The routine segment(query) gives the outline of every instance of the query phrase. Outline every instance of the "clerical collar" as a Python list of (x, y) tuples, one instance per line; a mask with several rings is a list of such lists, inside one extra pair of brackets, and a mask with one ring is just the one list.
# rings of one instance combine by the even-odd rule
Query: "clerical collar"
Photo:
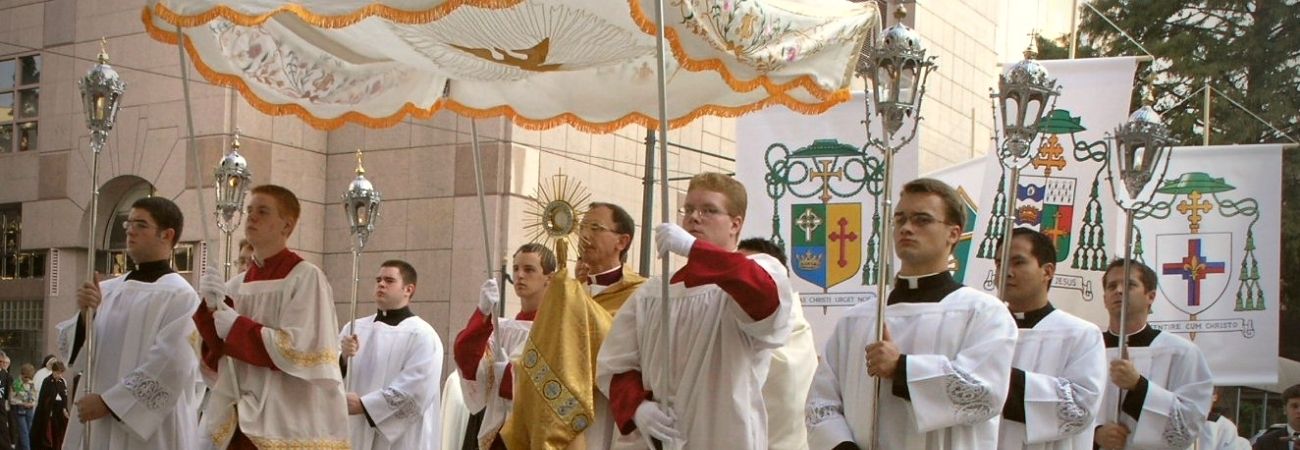
[[(1146, 324), (1143, 329), (1128, 336), (1128, 347), (1148, 347), (1160, 332)], [(1105, 344), (1107, 348), (1118, 348), (1118, 337), (1115, 333), (1108, 331), (1103, 335)]]
[(938, 302), (963, 286), (954, 280), (950, 272), (946, 270), (938, 273), (920, 276), (898, 276), (895, 282), (895, 286), (888, 296), (887, 304)]
[(517, 313), (515, 320), (524, 321), (531, 321), (535, 320), (537, 313), (537, 309), (532, 311), (522, 312)]
[(272, 256), (260, 261), (254, 258), (254, 264), (250, 266), (245, 275), (244, 282), (275, 280), (284, 279), (303, 258), (286, 248)]
[(1044, 318), (1054, 311), (1054, 307), (1049, 303), (1043, 307), (1032, 311), (1024, 312), (1011, 312), (1017, 324), (1018, 328), (1023, 329), (1032, 329)]
[(1216, 422), (1222, 414), (1216, 409), (1212, 409), (1207, 417), (1207, 422)]
[(599, 274), (592, 275), (588, 277), (588, 283), (593, 285), (606, 286), (610, 286), (620, 281), (623, 277), (623, 272), (621, 265)]
[(391, 326), (396, 326), (405, 319), (415, 316), (408, 305), (399, 309), (389, 310), (378, 310), (378, 311), (375, 317), (375, 322), (379, 322)]
[(135, 270), (127, 273), (125, 279), (129, 281), (138, 281), (146, 283), (151, 283), (155, 282), (161, 277), (174, 272), (170, 266), (170, 262), (167, 258), (162, 260), (147, 262), (138, 264)]

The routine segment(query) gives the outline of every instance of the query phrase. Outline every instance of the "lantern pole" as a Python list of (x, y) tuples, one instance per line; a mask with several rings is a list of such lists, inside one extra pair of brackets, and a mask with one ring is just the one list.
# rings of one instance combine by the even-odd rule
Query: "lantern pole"
[[(877, 256), (880, 266), (876, 282), (877, 294), (875, 330), (875, 342), (883, 341), (885, 332), (885, 309), (888, 287), (893, 275), (892, 224), (893, 216), (892, 193), (894, 160), (897, 153), (915, 138), (921, 117), (920, 108), (928, 76), (936, 67), (934, 56), (928, 56), (918, 33), (905, 25), (906, 9), (900, 4), (894, 13), (895, 24), (886, 30), (879, 42), (867, 41), (859, 53), (855, 73), (862, 78), (870, 91), (865, 100), (867, 113), (863, 122), (868, 136), (868, 145), (882, 152), (882, 195), (880, 207), (876, 214), (880, 219), (878, 225), (882, 237)], [(872, 405), (873, 412), (871, 450), (882, 449), (879, 430), (881, 378), (875, 377)], [(881, 120), (883, 138), (872, 137), (871, 112), (873, 104)], [(907, 136), (900, 139), (898, 133), (906, 119), (910, 119), (911, 130)]]
[[(99, 160), (109, 132), (114, 126), (125, 84), (109, 64), (109, 58), (106, 51), (106, 39), (101, 38), (101, 48), (97, 62), (79, 83), (87, 126), (90, 131), (90, 149), (92, 153), (91, 176), (91, 199), (88, 210), (89, 216), (87, 251), (87, 275), (91, 283), (98, 283), (95, 274), (97, 250), (96, 239), (99, 197)], [(95, 375), (96, 346), (95, 333), (95, 308), (82, 309), (80, 320), (85, 336), (83, 353), (86, 358), (85, 372), (81, 381), (83, 394), (92, 394)], [(81, 436), (82, 448), (88, 449), (91, 441), (90, 436), (93, 422), (87, 422)]]
[(1034, 35), (1024, 53), (1025, 59), (1015, 64), (999, 77), (998, 92), (991, 94), (991, 98), (996, 99), (1002, 121), (1003, 139), (998, 148), (998, 158), (1000, 163), (1009, 173), (1004, 209), (998, 264), (998, 297), (1004, 296), (1008, 272), (1006, 268), (1009, 259), (1018, 185), (1021, 170), (1038, 156), (1039, 149), (1035, 144), (1042, 119), (1054, 107), (1061, 90), (1056, 79), (1051, 77), (1046, 69), (1034, 59), (1037, 55)]
[[(1127, 283), (1131, 276), (1134, 226), (1136, 212), (1148, 204), (1163, 180), (1170, 160), (1173, 141), (1159, 114), (1151, 107), (1152, 99), (1148, 90), (1148, 96), (1144, 105), (1130, 115), (1127, 122), (1118, 126), (1107, 138), (1108, 143), (1106, 167), (1114, 201), (1125, 211), (1125, 230), (1122, 292), (1117, 336), (1120, 358), (1128, 360), (1128, 343), (1127, 310), (1131, 300)], [(1123, 414), (1122, 405), (1117, 405), (1117, 414)]]
[[(356, 152), (357, 163), (356, 176), (342, 197), (344, 207), (348, 217), (352, 239), (352, 284), (350, 304), (349, 335), (352, 339), (356, 339), (355, 323), (358, 299), (359, 277), (359, 256), (375, 227), (379, 214), (381, 195), (364, 175), (362, 153), (359, 148)], [(352, 356), (347, 356), (345, 366), (351, 369)], [(351, 375), (354, 371), (350, 370), (346, 380), (350, 387), (350, 381), (354, 379)]]

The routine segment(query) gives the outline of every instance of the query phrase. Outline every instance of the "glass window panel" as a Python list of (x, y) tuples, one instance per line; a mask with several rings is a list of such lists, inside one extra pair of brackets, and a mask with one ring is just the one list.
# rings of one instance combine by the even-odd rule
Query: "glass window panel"
[(37, 149), (38, 137), (38, 123), (33, 121), (18, 124), (17, 128), (19, 136), (17, 137), (18, 151), (27, 151)]
[(18, 117), (23, 118), (33, 118), (37, 117), (39, 110), (39, 89), (26, 89), (19, 91), (19, 105), (17, 109)]
[(32, 55), (19, 58), (20, 66), (20, 71), (19, 83), (23, 85), (27, 85), (39, 83), (41, 74), (41, 61), (39, 55)]
[(12, 152), (12, 144), (13, 140), (12, 137), (13, 125), (6, 123), (0, 125), (0, 153), (5, 153)]
[(9, 121), (13, 120), (14, 116), (14, 92), (7, 92), (5, 93), (0, 93), (0, 122)]
[(16, 68), (16, 60), (5, 60), (0, 62), (0, 90), (12, 89), (14, 87)]

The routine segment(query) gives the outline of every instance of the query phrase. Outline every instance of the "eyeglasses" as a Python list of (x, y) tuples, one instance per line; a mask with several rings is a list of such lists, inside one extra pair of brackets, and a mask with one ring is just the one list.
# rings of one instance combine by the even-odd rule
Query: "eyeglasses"
[(698, 213), (701, 218), (710, 218), (722, 214), (727, 213), (712, 206), (707, 206), (699, 208), (696, 208), (692, 206), (686, 206), (678, 209), (678, 212), (682, 217), (687, 218), (692, 216)]
[(919, 228), (926, 227), (937, 222), (949, 225), (956, 225), (946, 221), (942, 221), (931, 215), (926, 213), (921, 213), (909, 215), (899, 213), (894, 215), (892, 222), (895, 228), (901, 228), (906, 225), (909, 221)]
[(122, 229), (129, 231), (133, 229), (137, 230), (142, 231), (154, 228), (154, 226), (145, 221), (141, 220), (135, 220), (133, 221), (129, 220), (122, 223)]

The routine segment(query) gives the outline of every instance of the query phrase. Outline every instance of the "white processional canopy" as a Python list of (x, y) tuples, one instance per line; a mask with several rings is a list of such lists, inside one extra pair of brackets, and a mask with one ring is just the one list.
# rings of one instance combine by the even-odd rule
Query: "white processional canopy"
[[(332, 129), (351, 122), (373, 127), (391, 126), (409, 117), (426, 118), (444, 108), (469, 117), (508, 117), (523, 127), (545, 128), (566, 124), (591, 132), (610, 132), (630, 124), (658, 126), (654, 0), (319, 0), (297, 3), (268, 0), (150, 0), (141, 16), (151, 36), (163, 42), (178, 44), (178, 32), (184, 32), (186, 51), (207, 80), (238, 89), (253, 106), (271, 115), (295, 114), (317, 128)], [(874, 4), (808, 0), (666, 0), (666, 43), (672, 55), (667, 62), (668, 122), (676, 128), (702, 115), (735, 116), (774, 104), (814, 115), (850, 98), (848, 87), (861, 46), (878, 29), (879, 15)]]

